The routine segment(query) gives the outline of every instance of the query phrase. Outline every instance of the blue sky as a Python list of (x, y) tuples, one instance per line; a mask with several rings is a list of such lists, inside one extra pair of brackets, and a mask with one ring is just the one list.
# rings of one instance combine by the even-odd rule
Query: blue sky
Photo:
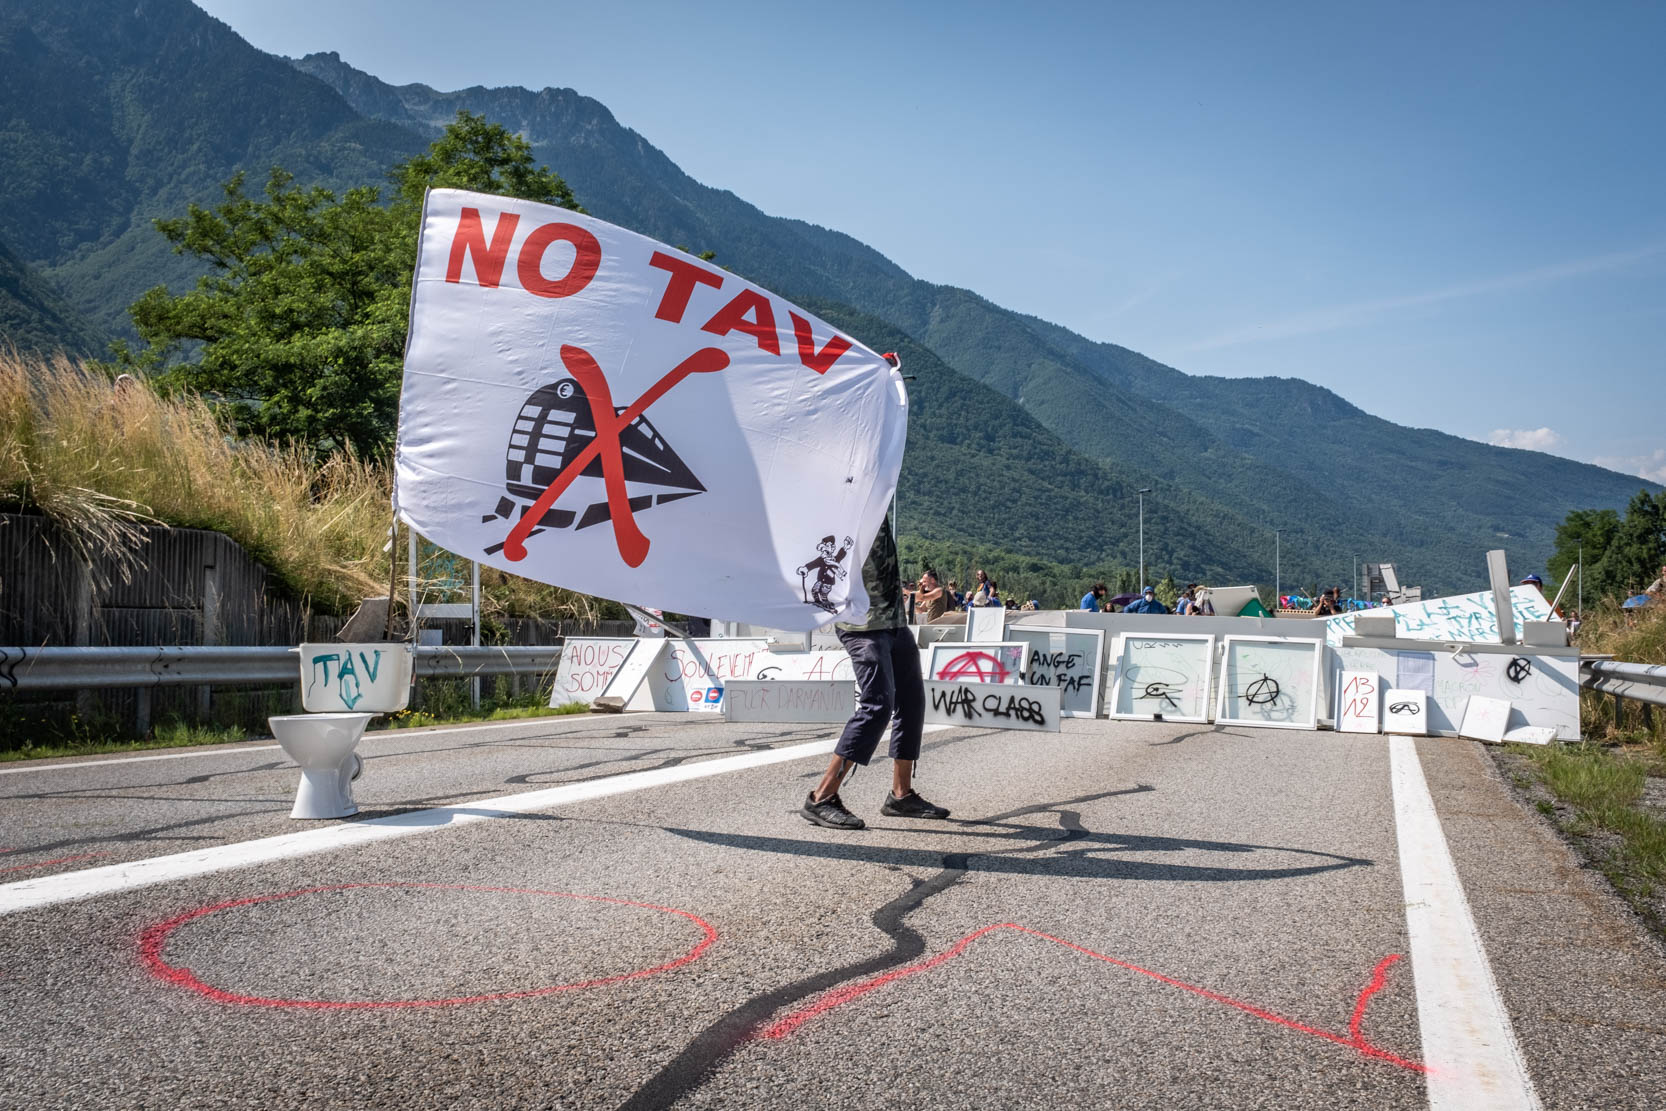
[(566, 86), (598, 99), (700, 181), (732, 191), (768, 212), (831, 226), (867, 242), (919, 277), (961, 287), (1196, 374), (1300, 376), (1392, 421), (1569, 456), (1666, 481), (1666, 3), (1055, 4), (1036, 11), (979, 2), (816, 6), (774, 3), (516, 2), (198, 0), (257, 47), (290, 56), (325, 49), (392, 83)]

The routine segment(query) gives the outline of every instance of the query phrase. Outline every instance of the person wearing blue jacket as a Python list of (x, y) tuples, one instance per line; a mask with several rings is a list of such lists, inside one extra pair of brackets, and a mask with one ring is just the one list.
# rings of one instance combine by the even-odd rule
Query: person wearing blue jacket
[(1131, 614), (1139, 613), (1160, 614), (1170, 614), (1170, 610), (1156, 598), (1154, 588), (1148, 585), (1142, 588), (1142, 597), (1125, 608), (1124, 612)]
[(1098, 582), (1081, 598), (1080, 609), (1084, 611), (1097, 612), (1103, 608), (1103, 600), (1106, 594), (1106, 585), (1102, 582)]

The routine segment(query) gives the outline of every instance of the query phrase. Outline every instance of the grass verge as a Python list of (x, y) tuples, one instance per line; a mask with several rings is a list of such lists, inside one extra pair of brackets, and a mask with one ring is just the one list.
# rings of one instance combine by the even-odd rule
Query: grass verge
[(1650, 772), (1658, 767), (1660, 757), (1653, 744), (1615, 746), (1586, 743), (1577, 745), (1507, 746), (1517, 785), (1523, 788), (1538, 808), (1610, 882), (1616, 891), (1658, 934), (1666, 935), (1666, 795), (1651, 799)]

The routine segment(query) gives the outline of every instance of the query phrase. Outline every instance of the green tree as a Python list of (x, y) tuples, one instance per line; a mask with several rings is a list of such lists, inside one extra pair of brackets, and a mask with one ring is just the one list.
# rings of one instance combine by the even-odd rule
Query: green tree
[(1155, 585), (1155, 592), (1157, 599), (1170, 609), (1174, 608), (1179, 596), (1179, 588), (1171, 572), (1165, 574), (1162, 580)]
[(193, 204), (182, 219), (155, 221), (176, 252), (198, 256), (212, 267), (192, 291), (176, 296), (160, 285), (148, 291), (129, 310), (144, 349), (116, 345), (116, 360), (123, 368), (156, 374), (161, 385), (193, 389), (217, 401), (240, 432), (299, 440), (321, 452), (349, 448), (368, 453), (383, 449), (393, 438), (422, 201), (429, 187), (457, 187), (551, 203), (582, 211), (565, 182), (546, 167), (536, 166), (528, 142), (480, 116), (462, 112), (428, 151), (393, 168), (391, 204), (373, 187), (354, 188), (339, 196), (327, 189), (302, 187), (282, 168), (273, 168), (260, 199), (246, 195), (241, 173), (224, 185), (224, 201), (210, 210)]
[[(1601, 562), (1619, 527), (1621, 515), (1613, 509), (1578, 509), (1571, 511), (1555, 531), (1554, 550), (1546, 565), (1548, 593), (1553, 597), (1574, 565), (1583, 559), (1585, 591), (1593, 598), (1601, 595), (1593, 569)], [(1577, 602), (1577, 595), (1569, 594), (1565, 599)]]
[[(1601, 596), (1624, 597), (1640, 591), (1655, 578), (1666, 556), (1666, 491), (1653, 495), (1642, 489), (1631, 500), (1600, 560), (1593, 565)], [(1588, 575), (1587, 588), (1592, 583)]]

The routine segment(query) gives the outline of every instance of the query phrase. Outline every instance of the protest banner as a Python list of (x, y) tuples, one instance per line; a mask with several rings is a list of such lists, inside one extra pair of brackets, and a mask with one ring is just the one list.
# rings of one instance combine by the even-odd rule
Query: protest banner
[(900, 374), (888, 361), (788, 301), (675, 249), (588, 216), (529, 201), (444, 189), (430, 191), (424, 211), (401, 398), (394, 499), (399, 516), (423, 536), (492, 567), (577, 591), (684, 614), (715, 616), (800, 632), (867, 613), (860, 568), (889, 507), (904, 449), (908, 406)]

